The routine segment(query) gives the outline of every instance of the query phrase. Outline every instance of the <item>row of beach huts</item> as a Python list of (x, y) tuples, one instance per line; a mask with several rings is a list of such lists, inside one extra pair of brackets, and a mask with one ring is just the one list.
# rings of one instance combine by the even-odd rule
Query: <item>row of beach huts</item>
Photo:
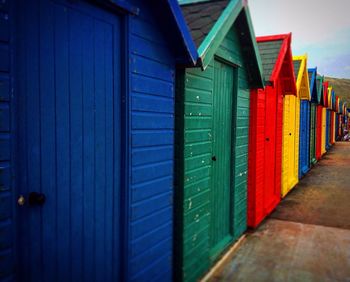
[(307, 55), (292, 56), (292, 33), (256, 38), (246, 0), (161, 0), (155, 1), (133, 0), (92, 1), (46, 0), (19, 1), (1, 0), (0, 5), (0, 281), (198, 281), (248, 228), (256, 228), (298, 182), (342, 136), (348, 124), (346, 103), (339, 98), (332, 87), (314, 66), (308, 66)]

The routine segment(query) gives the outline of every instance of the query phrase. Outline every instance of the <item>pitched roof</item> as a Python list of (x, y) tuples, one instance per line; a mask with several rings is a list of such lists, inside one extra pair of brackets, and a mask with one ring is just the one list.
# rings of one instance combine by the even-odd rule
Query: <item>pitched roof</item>
[(331, 97), (332, 105), (332, 110), (335, 111), (336, 107), (336, 97), (334, 89), (332, 89)]
[(193, 37), (197, 44), (199, 59), (198, 57), (197, 65), (205, 69), (212, 59), (222, 42), (233, 25), (237, 23), (236, 27), (240, 30), (239, 37), (246, 63), (249, 76), (249, 82), (251, 87), (261, 88), (264, 84), (263, 78), (261, 61), (256, 42), (252, 23), (248, 6), (246, 0), (214, 0), (210, 1), (206, 0), (179, 0), (183, 12)]
[(195, 3), (187, 5), (182, 5), (182, 11), (186, 21), (191, 33), (192, 37), (198, 48), (204, 39), (209, 33), (212, 28), (228, 4), (229, 0), (219, 0), (221, 1), (199, 3)]
[(258, 46), (262, 61), (263, 68), (264, 72), (265, 81), (269, 81), (276, 64), (276, 62), (280, 53), (281, 47), (283, 42), (282, 38), (281, 40), (269, 41), (265, 41), (259, 42), (258, 40)]
[[(182, 12), (177, 0), (162, 0), (160, 1), (154, 1), (149, 4), (154, 16), (156, 16), (157, 22), (159, 26), (163, 33), (166, 33), (167, 38), (169, 42), (169, 45), (172, 50), (177, 63), (180, 65), (193, 66), (197, 63), (198, 55), (197, 49), (189, 31), (185, 20), (182, 14)], [(143, 10), (141, 7), (140, 11), (141, 15)], [(126, 1), (118, 1), (121, 2), (126, 3)]]
[(309, 83), (310, 87), (311, 101), (315, 103), (319, 102), (318, 101), (317, 81), (317, 68), (309, 68), (308, 71)]
[(326, 95), (327, 103), (327, 108), (330, 109), (331, 109), (332, 105), (332, 93), (333, 87), (329, 85), (327, 89), (327, 97)]
[(283, 87), (285, 94), (291, 94), (296, 95), (295, 79), (294, 76), (293, 59), (291, 49), (291, 42), (292, 34), (291, 33), (287, 34), (281, 34), (277, 35), (261, 36), (256, 38), (262, 61), (265, 78), (265, 81), (270, 82), (273, 84), (279, 77), (283, 77)]
[(317, 75), (317, 80), (316, 84), (317, 90), (317, 99), (319, 104), (323, 103), (323, 84), (324, 78), (323, 76)]
[(328, 89), (329, 83), (328, 81), (324, 81), (323, 84), (323, 93), (322, 98), (323, 102), (322, 100), (323, 103), (322, 103), (324, 107), (327, 107), (328, 103)]
[(300, 70), (302, 60), (293, 60), (294, 70), (295, 78), (297, 82), (299, 72)]
[(300, 99), (307, 100), (311, 100), (310, 89), (308, 74), (307, 67), (307, 54), (300, 56), (293, 56), (294, 68), (294, 69), (296, 80), (297, 95)]

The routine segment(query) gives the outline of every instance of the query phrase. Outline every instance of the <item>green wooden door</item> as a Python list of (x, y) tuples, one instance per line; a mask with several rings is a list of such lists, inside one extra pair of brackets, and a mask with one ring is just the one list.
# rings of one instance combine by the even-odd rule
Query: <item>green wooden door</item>
[(312, 164), (315, 164), (316, 162), (316, 104), (312, 103), (311, 104), (311, 113), (310, 126), (311, 124), (310, 131), (310, 160)]
[(210, 251), (211, 259), (214, 260), (220, 253), (232, 240), (232, 213), (231, 207), (232, 203), (231, 180), (231, 159), (232, 137), (232, 101), (234, 82), (234, 69), (230, 66), (215, 60), (214, 67), (214, 80), (213, 103), (213, 149), (212, 176), (210, 204), (210, 209), (211, 213), (210, 218)]

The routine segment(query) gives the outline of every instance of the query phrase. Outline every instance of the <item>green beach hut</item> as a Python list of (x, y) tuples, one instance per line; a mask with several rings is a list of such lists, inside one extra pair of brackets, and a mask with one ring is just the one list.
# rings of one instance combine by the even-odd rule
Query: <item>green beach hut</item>
[(175, 195), (175, 238), (174, 242), (175, 262), (175, 280), (195, 281), (202, 276), (229, 246), (240, 237), (247, 227), (247, 198), (248, 142), (250, 105), (250, 89), (263, 87), (262, 67), (249, 12), (246, 1), (236, 0), (210, 1), (179, 1), (188, 26), (198, 49), (199, 57), (196, 68), (177, 70), (176, 108)]

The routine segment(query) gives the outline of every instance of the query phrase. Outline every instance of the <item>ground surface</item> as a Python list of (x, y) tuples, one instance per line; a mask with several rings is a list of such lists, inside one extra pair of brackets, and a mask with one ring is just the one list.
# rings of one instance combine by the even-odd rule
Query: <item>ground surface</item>
[(316, 281), (350, 281), (350, 142), (346, 143), (337, 143), (282, 202), (276, 210), (257, 230), (249, 232), (246, 237), (230, 259), (221, 265), (210, 277), (208, 281)]

